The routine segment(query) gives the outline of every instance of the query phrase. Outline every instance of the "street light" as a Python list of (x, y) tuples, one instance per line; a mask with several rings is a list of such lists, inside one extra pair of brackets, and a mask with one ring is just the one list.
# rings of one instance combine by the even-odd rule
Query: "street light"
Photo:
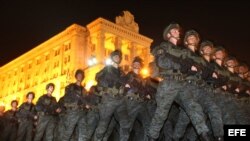
[(106, 65), (112, 65), (112, 60), (109, 58), (107, 58), (105, 62)]
[(88, 69), (88, 68), (93, 66), (97, 64), (98, 64), (98, 62), (95, 56), (91, 56), (88, 60), (87, 62), (88, 66), (87, 67), (82, 70), (84, 70)]

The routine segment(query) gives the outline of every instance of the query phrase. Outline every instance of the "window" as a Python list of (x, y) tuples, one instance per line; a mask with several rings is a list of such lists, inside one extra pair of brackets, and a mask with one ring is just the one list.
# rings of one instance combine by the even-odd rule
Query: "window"
[(64, 58), (64, 64), (68, 64), (66, 63), (70, 62), (70, 56), (68, 56)]
[(39, 71), (36, 71), (35, 76), (38, 76), (39, 75)]
[(68, 62), (70, 62), (70, 56), (68, 56)]
[(58, 56), (60, 53), (60, 49), (59, 49), (55, 51), (55, 56)]
[(55, 62), (54, 63), (54, 68), (57, 68), (59, 65), (59, 61)]
[(41, 60), (39, 59), (37, 59), (36, 63), (38, 66), (41, 62)]
[(30, 63), (28, 66), (29, 70), (30, 69), (32, 68), (32, 64)]
[(124, 71), (127, 71), (125, 72), (129, 71), (129, 66), (127, 65), (124, 66)]
[(71, 44), (70, 43), (65, 45), (64, 44), (65, 50), (66, 51), (67, 51), (71, 49)]
[(92, 45), (91, 47), (91, 51), (94, 52), (95, 50), (95, 45)]
[(129, 58), (127, 54), (126, 53), (125, 57), (124, 57), (126, 61), (129, 61)]
[(46, 61), (49, 60), (49, 55), (46, 55), (45, 58)]

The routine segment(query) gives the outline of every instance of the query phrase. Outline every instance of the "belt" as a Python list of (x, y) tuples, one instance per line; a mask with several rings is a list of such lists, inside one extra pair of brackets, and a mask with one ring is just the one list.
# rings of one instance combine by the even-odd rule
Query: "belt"
[(204, 86), (206, 84), (201, 80), (187, 79), (186, 82), (190, 84), (193, 84), (199, 86)]
[(99, 111), (99, 110), (98, 106), (89, 106), (91, 107), (87, 110), (90, 111)]
[(163, 76), (164, 79), (171, 80), (176, 80), (181, 81), (185, 80), (183, 75), (179, 74), (181, 75), (169, 75)]
[(126, 96), (126, 100), (134, 101), (143, 102), (144, 100), (142, 98), (138, 97), (130, 96)]
[(111, 95), (113, 97), (117, 97), (122, 96), (123, 92), (124, 94), (123, 90), (125, 89), (122, 88), (118, 89), (114, 87), (112, 88), (104, 88), (102, 93), (105, 94)]
[(66, 105), (65, 106), (66, 110), (86, 110), (86, 107), (82, 105), (70, 104)]
[(51, 115), (53, 114), (46, 112), (38, 112), (39, 117), (40, 116)]

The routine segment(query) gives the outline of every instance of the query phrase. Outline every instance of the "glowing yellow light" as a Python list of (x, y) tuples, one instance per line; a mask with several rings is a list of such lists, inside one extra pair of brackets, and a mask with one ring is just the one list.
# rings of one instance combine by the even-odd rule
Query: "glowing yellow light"
[(4, 102), (0, 102), (0, 106), (5, 106)]
[(144, 78), (149, 76), (149, 70), (147, 68), (143, 68), (141, 71), (141, 74)]
[(85, 88), (88, 92), (92, 86), (97, 84), (98, 83), (94, 80), (90, 80), (86, 82)]

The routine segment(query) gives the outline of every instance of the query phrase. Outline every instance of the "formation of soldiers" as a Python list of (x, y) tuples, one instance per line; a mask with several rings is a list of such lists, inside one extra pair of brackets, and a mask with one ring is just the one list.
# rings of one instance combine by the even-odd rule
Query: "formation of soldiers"
[(57, 102), (53, 94), (55, 86), (52, 82), (46, 86), (47, 93), (40, 97), (35, 106), (32, 102), (35, 96), (34, 92), (29, 92), (26, 97), (27, 101), (18, 108), (18, 103), (15, 99), (11, 103), (12, 109), (5, 112), (1, 109), (0, 114), (0, 141), (39, 141), (43, 140), (48, 141), (70, 141), (74, 140), (83, 141), (106, 141), (110, 140), (114, 141), (118, 140), (123, 141), (153, 141), (157, 140), (161, 141), (182, 140), (194, 141), (198, 140), (205, 141), (222, 141), (224, 133), (223, 129), (223, 125), (232, 124), (250, 124), (250, 106), (249, 102), (250, 90), (250, 74), (248, 66), (244, 63), (238, 62), (236, 58), (229, 56), (224, 48), (219, 46), (215, 46), (211, 41), (202, 41), (200, 44), (200, 36), (196, 31), (190, 30), (186, 32), (183, 42), (183, 46), (181, 46), (180, 27), (178, 23), (172, 23), (164, 29), (163, 37), (164, 41), (160, 45), (153, 48), (154, 61), (150, 63), (149, 67), (151, 76), (146, 78), (142, 77), (140, 72), (143, 67), (143, 60), (139, 57), (135, 57), (131, 65), (132, 70), (126, 74), (122, 70), (119, 65), (122, 59), (122, 53), (118, 50), (113, 51), (110, 56), (112, 64), (104, 67), (101, 71), (96, 74), (97, 85), (91, 87), (90, 91), (86, 91), (82, 85), (84, 78), (84, 71), (80, 69), (75, 72), (76, 82), (68, 85), (65, 89), (65, 95)]

